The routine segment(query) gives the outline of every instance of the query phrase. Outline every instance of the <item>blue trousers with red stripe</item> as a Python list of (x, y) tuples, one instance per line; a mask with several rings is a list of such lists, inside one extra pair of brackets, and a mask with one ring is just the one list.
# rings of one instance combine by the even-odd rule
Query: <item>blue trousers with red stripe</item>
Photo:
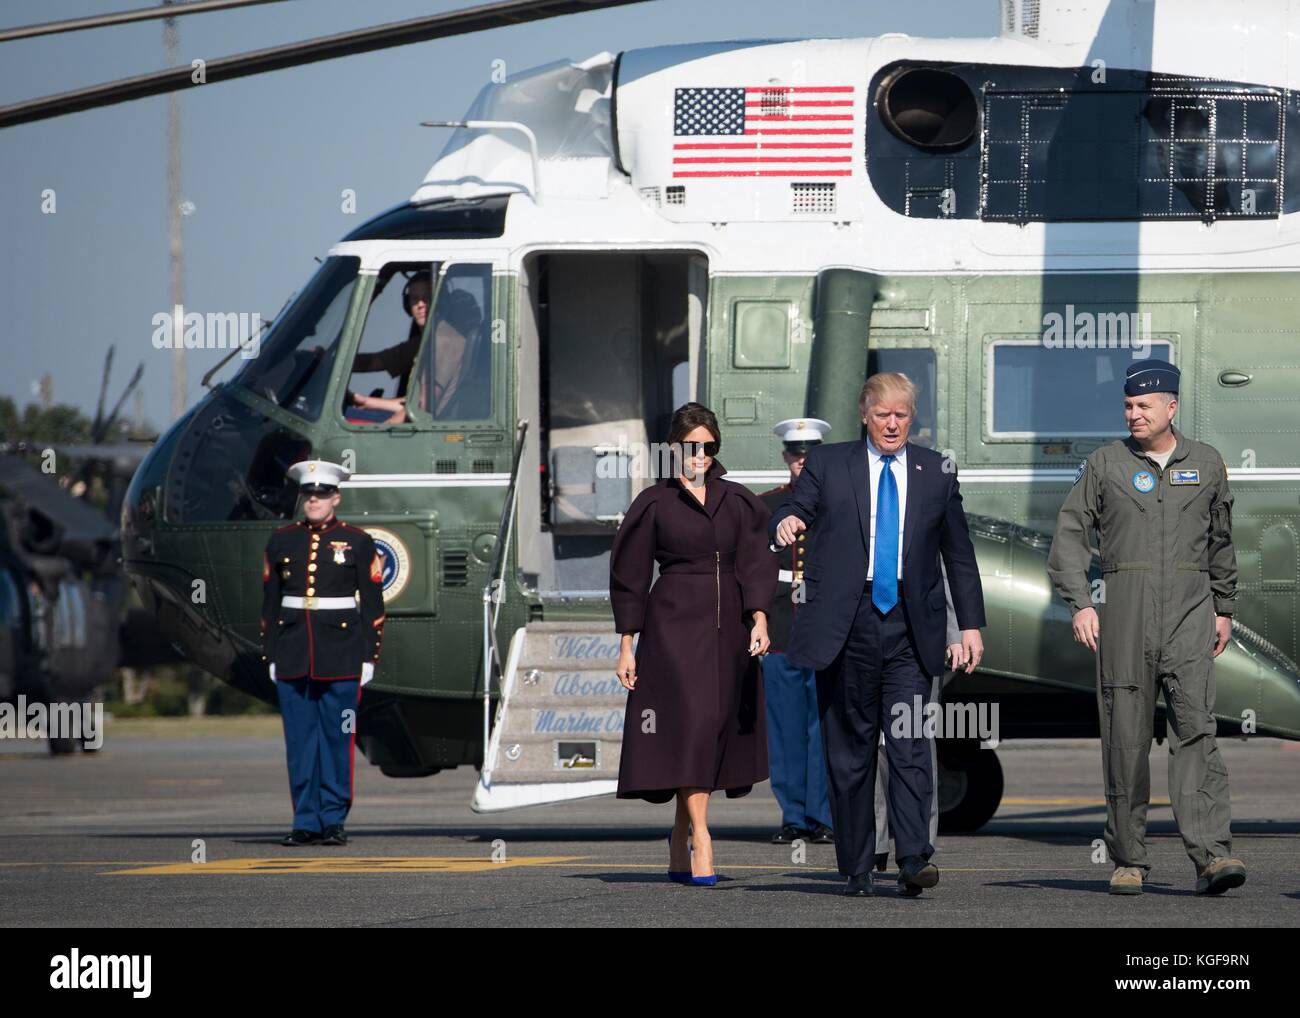
[(352, 802), (354, 744), (359, 698), (359, 680), (314, 681), (304, 678), (276, 682), (284, 728), (291, 796), (294, 808), (293, 828), (318, 833), (331, 826), (344, 824)]
[(782, 811), (782, 824), (812, 831), (818, 824), (832, 827), (828, 796), (828, 777), (817, 704), (815, 671), (792, 665), (784, 652), (771, 652), (762, 658), (768, 739), (769, 767), (772, 791)]

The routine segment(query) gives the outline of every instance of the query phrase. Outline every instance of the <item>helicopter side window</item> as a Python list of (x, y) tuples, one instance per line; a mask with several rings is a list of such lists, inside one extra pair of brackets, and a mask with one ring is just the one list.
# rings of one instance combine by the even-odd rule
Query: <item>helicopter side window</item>
[[(1034, 440), (1043, 437), (1116, 436), (1128, 433), (1115, 427), (1116, 407), (1122, 405), (1124, 372), (1136, 357), (1132, 348), (1047, 348), (1038, 338), (997, 340), (989, 348), (991, 386), (988, 431), (993, 438)], [(1167, 340), (1149, 342), (1149, 356), (1174, 361), (1173, 343)]]
[(933, 348), (872, 348), (868, 354), (867, 376), (881, 372), (898, 372), (904, 374), (918, 387), (916, 411), (910, 430), (911, 439), (919, 444), (932, 447), (937, 440), (937, 417), (935, 396), (937, 383), (936, 357)]
[(453, 265), (447, 269), (441, 281), (430, 317), (429, 331), (412, 377), (408, 405), (415, 420), (480, 420), (490, 417), (492, 412), (492, 265), (483, 263)]
[(408, 262), (386, 264), (377, 276), (361, 338), (343, 399), (342, 411), (347, 420), (354, 423), (400, 423), (406, 419), (407, 389), (428, 321), (432, 300), (433, 280), (437, 277), (438, 263)]
[(355, 256), (329, 257), (287, 310), (279, 317), (263, 341), (261, 351), (235, 378), (235, 382), (297, 415), (313, 421), (319, 417), (360, 264)]

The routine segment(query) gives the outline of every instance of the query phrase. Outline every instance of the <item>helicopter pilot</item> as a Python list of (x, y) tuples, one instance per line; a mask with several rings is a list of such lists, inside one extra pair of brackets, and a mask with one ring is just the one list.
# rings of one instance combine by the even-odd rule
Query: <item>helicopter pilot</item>
[(405, 379), (397, 398), (373, 397), (354, 397), (365, 408), (391, 411), (391, 416), (380, 423), (404, 423), (411, 420), (410, 410), (439, 419), (474, 419), (488, 416), (490, 411), (491, 357), (490, 345), (481, 340), (482, 313), (474, 296), (465, 289), (443, 289), (433, 316), (432, 338), (413, 371), (419, 382), (413, 406), (404, 393), (407, 387)]
[(345, 467), (320, 459), (295, 463), (287, 472), (302, 494), (305, 519), (274, 531), (267, 543), (263, 565), (264, 592), (261, 623), (264, 660), (276, 688), (283, 721), (294, 818), (292, 832), (283, 839), (283, 845), (347, 844), (344, 823), (352, 802), (355, 734), (361, 687), (371, 680), (380, 655), (384, 617), (382, 561), (369, 534), (340, 521), (334, 513), (340, 501), (338, 485), (351, 474)]
[[(428, 271), (420, 271), (413, 274), (406, 282), (402, 295), (403, 306), (411, 320), (407, 338), (398, 344), (376, 352), (359, 352), (353, 360), (353, 373), (383, 371), (398, 380), (395, 399), (401, 401), (406, 395), (410, 373), (416, 359), (432, 301), (432, 274)], [(358, 393), (349, 393), (353, 405), (366, 409), (393, 409), (385, 405), (393, 400)]]

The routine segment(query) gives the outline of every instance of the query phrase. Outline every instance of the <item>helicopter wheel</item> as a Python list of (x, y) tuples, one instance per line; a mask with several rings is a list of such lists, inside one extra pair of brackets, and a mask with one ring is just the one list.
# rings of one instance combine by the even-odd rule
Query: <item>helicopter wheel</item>
[(994, 750), (980, 750), (978, 740), (938, 740), (939, 831), (949, 833), (968, 833), (978, 830), (996, 813), (1002, 797), (1004, 785), (1002, 768)]

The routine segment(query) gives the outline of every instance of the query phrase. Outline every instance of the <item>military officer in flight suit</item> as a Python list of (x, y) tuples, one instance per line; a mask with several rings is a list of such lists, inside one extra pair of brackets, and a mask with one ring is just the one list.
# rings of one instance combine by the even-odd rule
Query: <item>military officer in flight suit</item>
[(368, 533), (339, 521), (334, 512), (340, 501), (338, 486), (350, 473), (338, 464), (313, 459), (292, 465), (287, 475), (302, 491), (305, 519), (272, 533), (262, 563), (264, 592), (261, 624), (264, 659), (276, 685), (284, 727), (291, 794), (294, 807), (293, 829), (282, 845), (347, 844), (344, 823), (353, 797), (353, 758), (360, 687), (372, 679), (380, 654), (384, 616), (381, 560)]
[[(802, 582), (802, 572), (812, 528), (800, 532), (792, 546), (776, 550), (778, 582), (768, 615), (770, 650), (762, 659), (768, 740), (768, 753), (772, 790), (782, 810), (782, 828), (771, 838), (775, 844), (788, 844), (800, 838), (818, 843), (833, 843), (826, 768), (817, 703), (815, 671), (791, 665), (785, 653), (798, 605), (792, 599)], [(783, 440), (783, 459), (791, 474), (790, 481), (758, 496), (771, 511), (784, 504), (798, 476), (808, 449), (819, 444), (831, 425), (818, 419), (792, 419), (779, 422), (772, 430)]]
[[(1180, 371), (1167, 361), (1151, 359), (1131, 363), (1124, 383), (1124, 414), (1131, 437), (1096, 449), (1084, 462), (1059, 514), (1047, 565), (1052, 584), (1073, 612), (1074, 637), (1097, 654), (1099, 714), (1107, 804), (1105, 839), (1114, 867), (1110, 892), (1137, 895), (1150, 868), (1144, 839), (1149, 795), (1149, 758), (1156, 691), (1163, 686), (1170, 734), (1169, 796), (1184, 845), (1197, 870), (1196, 893), (1215, 895), (1245, 882), (1245, 866), (1231, 855), (1228, 775), (1215, 740), (1213, 659), (1227, 647), (1237, 596), (1237, 570), (1231, 530), (1231, 496), (1225, 463), (1213, 447), (1187, 438), (1174, 425)], [(1097, 606), (1088, 581), (1093, 529), (1098, 533), (1102, 579)]]

